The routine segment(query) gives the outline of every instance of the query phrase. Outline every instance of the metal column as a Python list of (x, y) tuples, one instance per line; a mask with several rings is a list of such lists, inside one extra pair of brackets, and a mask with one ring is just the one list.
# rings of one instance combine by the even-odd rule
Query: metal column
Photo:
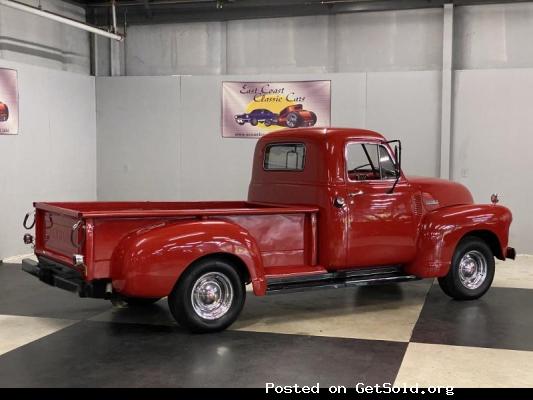
[(444, 5), (443, 30), (443, 49), (442, 70), (441, 127), (440, 158), (440, 177), (448, 179), (451, 177), (450, 159), (451, 155), (451, 135), (452, 113), (452, 90), (453, 72), (452, 68), (453, 46), (453, 21), (454, 5), (450, 3)]

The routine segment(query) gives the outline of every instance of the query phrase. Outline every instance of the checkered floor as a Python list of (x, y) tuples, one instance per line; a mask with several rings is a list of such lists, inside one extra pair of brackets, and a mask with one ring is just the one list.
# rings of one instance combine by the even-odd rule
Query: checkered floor
[(386, 286), (317, 291), (257, 298), (250, 293), (240, 319), (229, 330), (219, 334), (189, 335), (172, 321), (165, 299), (145, 309), (114, 308), (106, 301), (78, 298), (73, 295), (45, 285), (20, 270), (20, 264), (0, 264), (0, 387), (155, 387), (264, 387), (266, 381), (281, 384), (310, 384), (355, 386), (358, 381), (368, 384), (447, 385), (462, 387), (533, 387), (533, 257), (523, 256), (517, 260), (499, 263), (493, 288), (480, 301), (458, 302), (445, 297), (436, 283), (429, 280)]

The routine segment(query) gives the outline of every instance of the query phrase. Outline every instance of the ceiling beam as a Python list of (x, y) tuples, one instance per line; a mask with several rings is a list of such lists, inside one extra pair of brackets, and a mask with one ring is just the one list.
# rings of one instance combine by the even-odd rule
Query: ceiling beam
[[(118, 0), (117, 5), (119, 12), (119, 18), (123, 18), (123, 14), (127, 10), (128, 24), (146, 24), (234, 20), (247, 19), (287, 17), (363, 12), (432, 8), (440, 8), (448, 3), (452, 3), (456, 6), (504, 3), (528, 2), (526, 0), (401, 0), (266, 0), (133, 0)], [(94, 3), (88, 3), (87, 7), (92, 12), (87, 14), (94, 16), (93, 24), (105, 24), (109, 1)], [(151, 16), (146, 15), (148, 6)]]

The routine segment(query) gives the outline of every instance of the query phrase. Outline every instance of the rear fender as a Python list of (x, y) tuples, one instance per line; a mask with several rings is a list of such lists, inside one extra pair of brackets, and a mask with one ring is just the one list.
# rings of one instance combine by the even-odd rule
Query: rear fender
[(163, 297), (169, 295), (175, 284), (185, 269), (195, 261), (208, 255), (221, 254), (236, 257), (246, 266), (255, 294), (262, 295), (266, 292), (266, 284), (260, 251), (254, 238), (243, 227), (227, 221), (210, 219), (181, 222), (168, 222), (133, 232), (123, 239), (114, 251), (111, 261), (111, 273), (114, 289), (123, 295), (141, 297)]
[(509, 229), (512, 218), (511, 212), (505, 207), (494, 205), (463, 205), (459, 206), (451, 206), (436, 210), (425, 215), (420, 224), (417, 242), (417, 256), (413, 262), (405, 266), (405, 272), (423, 278), (444, 276), (448, 273), (455, 248), (461, 239), (468, 235), (475, 235), (484, 239), (489, 238), (496, 239), (488, 241), (496, 257), (504, 259), (507, 250)]

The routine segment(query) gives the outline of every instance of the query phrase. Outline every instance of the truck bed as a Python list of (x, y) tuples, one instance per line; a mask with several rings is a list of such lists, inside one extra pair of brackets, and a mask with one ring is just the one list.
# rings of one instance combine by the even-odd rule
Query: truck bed
[[(88, 279), (102, 279), (111, 277), (113, 252), (120, 241), (131, 233), (163, 224), (186, 222), (192, 220), (224, 220), (238, 225), (246, 230), (255, 240), (261, 252), (266, 275), (294, 275), (326, 272), (320, 267), (316, 266), (317, 255), (316, 234), (316, 215), (319, 210), (315, 207), (257, 203), (242, 201), (219, 201), (215, 202), (44, 202), (35, 203), (36, 213), (36, 246), (35, 251), (38, 256), (49, 258), (68, 266), (74, 265), (72, 259), (75, 254), (83, 254), (86, 264), (86, 275)], [(74, 228), (78, 222), (82, 228)]]

